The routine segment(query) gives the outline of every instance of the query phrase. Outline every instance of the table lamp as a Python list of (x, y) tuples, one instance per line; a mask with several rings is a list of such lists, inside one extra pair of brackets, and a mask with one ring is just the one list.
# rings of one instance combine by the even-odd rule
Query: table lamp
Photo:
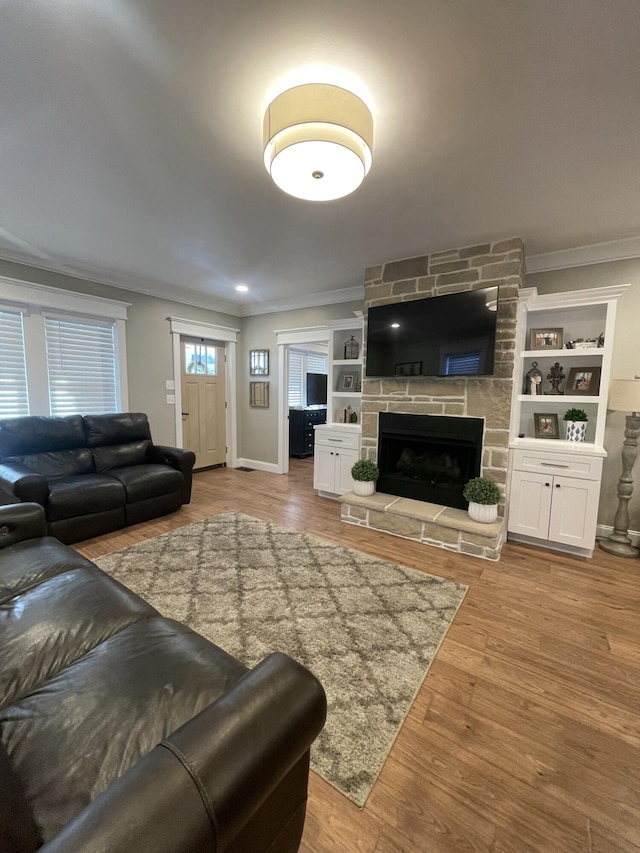
[(633, 481), (632, 472), (637, 455), (638, 439), (640, 435), (640, 376), (630, 380), (612, 380), (609, 388), (608, 409), (615, 411), (626, 412), (625, 437), (622, 447), (622, 472), (618, 482), (617, 492), (619, 501), (618, 507), (614, 520), (614, 529), (607, 539), (600, 540), (599, 544), (602, 549), (614, 555), (625, 557), (639, 557), (640, 549), (632, 545), (628, 534), (629, 520), (628, 505), (633, 492)]

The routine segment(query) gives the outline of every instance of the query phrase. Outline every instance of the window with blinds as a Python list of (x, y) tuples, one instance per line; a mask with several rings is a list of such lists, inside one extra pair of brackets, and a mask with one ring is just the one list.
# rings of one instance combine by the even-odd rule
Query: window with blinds
[(0, 372), (0, 418), (9, 418), (29, 415), (29, 408), (25, 354), (23, 320), (22, 313), (0, 310), (0, 364), (2, 368)]
[(328, 360), (327, 355), (290, 349), (289, 357), (288, 403), (290, 408), (306, 406), (306, 373), (328, 373)]
[(118, 411), (117, 376), (117, 358), (114, 323), (110, 321), (65, 317), (45, 316), (45, 332), (50, 410), (52, 416), (65, 416), (71, 414), (102, 414)]

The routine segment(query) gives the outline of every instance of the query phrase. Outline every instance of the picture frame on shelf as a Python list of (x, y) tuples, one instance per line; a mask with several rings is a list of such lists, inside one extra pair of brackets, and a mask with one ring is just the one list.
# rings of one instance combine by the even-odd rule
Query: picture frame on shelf
[(249, 352), (249, 372), (252, 376), (256, 375), (267, 376), (269, 375), (269, 349), (256, 349)]
[(570, 368), (565, 389), (565, 394), (569, 396), (576, 395), (595, 396), (599, 395), (601, 370), (600, 366), (577, 366)]
[(249, 383), (250, 407), (255, 408), (269, 408), (269, 381), (254, 381)]
[(557, 413), (534, 413), (534, 432), (535, 438), (546, 439), (559, 439), (559, 425)]
[(351, 391), (355, 389), (355, 383), (356, 379), (355, 374), (345, 374), (347, 373), (341, 375), (340, 390), (345, 391)]
[(563, 328), (532, 328), (530, 331), (530, 350), (542, 350), (549, 349), (554, 350), (563, 348)]

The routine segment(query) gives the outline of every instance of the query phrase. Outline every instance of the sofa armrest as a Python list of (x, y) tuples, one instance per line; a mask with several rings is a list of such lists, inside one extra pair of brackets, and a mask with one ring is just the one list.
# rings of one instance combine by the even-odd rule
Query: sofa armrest
[[(193, 852), (223, 850), (239, 834), (274, 790), (307, 752), (324, 725), (327, 701), (322, 686), (309, 671), (282, 653), (269, 655), (219, 699), (163, 741), (101, 794), (53, 839), (39, 849), (43, 853), (112, 853), (117, 850), (134, 850), (141, 853), (175, 853), (178, 849)], [(263, 853), (254, 844), (251, 853)], [(306, 796), (306, 787), (301, 793), (302, 803)]]
[(48, 480), (42, 475), (35, 473), (25, 466), (18, 463), (2, 463), (0, 467), (0, 489), (15, 497), (17, 501), (34, 502), (46, 506), (48, 494)]
[(18, 542), (33, 538), (43, 537), (47, 535), (47, 529), (44, 510), (38, 503), (17, 503), (0, 507), (0, 549)]
[(151, 462), (165, 464), (169, 465), (183, 474), (184, 481), (182, 497), (182, 503), (187, 504), (190, 502), (192, 485), (192, 473), (195, 462), (195, 454), (193, 451), (166, 446), (152, 445), (149, 454), (149, 458)]

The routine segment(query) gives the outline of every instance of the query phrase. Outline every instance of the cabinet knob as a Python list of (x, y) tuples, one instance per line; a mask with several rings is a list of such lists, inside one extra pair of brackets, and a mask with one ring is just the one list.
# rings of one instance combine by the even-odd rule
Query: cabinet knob
[(550, 485), (549, 481), (548, 483), (547, 481), (545, 484), (546, 487), (549, 487)]
[(555, 486), (556, 488), (560, 488), (561, 486), (561, 484), (560, 483), (556, 483)]

